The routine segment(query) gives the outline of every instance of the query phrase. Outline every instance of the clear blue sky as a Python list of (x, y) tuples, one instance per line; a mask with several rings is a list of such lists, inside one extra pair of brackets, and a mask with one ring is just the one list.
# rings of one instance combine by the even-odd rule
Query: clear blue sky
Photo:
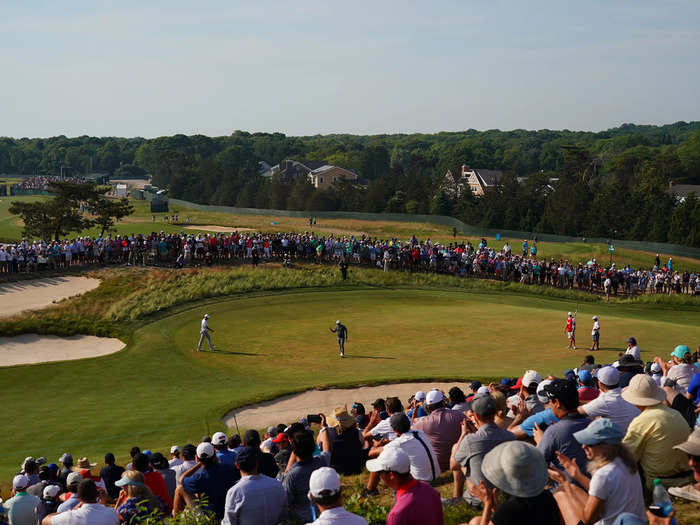
[(3, 0), (0, 7), (0, 136), (105, 135), (150, 137), (175, 133), (224, 135), (236, 130), (279, 131), (292, 135), (341, 132), (369, 134), (389, 132), (428, 132), (469, 129), (605, 129), (626, 122), (659, 124), (700, 119), (700, 1), (586, 1), (408, 1), (338, 2), (330, 0), (304, 1), (75, 1)]

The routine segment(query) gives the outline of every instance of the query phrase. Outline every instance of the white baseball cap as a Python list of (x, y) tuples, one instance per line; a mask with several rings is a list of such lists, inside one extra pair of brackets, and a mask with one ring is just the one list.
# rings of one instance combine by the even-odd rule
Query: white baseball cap
[(537, 371), (531, 370), (527, 370), (523, 376), (522, 383), (523, 386), (528, 387), (533, 383), (537, 383), (538, 384), (542, 382), (542, 377)]
[(338, 320), (337, 319), (336, 324), (340, 324), (340, 320)]
[(408, 473), (410, 470), (410, 458), (404, 451), (397, 448), (385, 448), (377, 458), (366, 462), (366, 469), (371, 472), (390, 471), (400, 473)]
[(573, 315), (572, 312), (569, 311), (568, 314), (568, 316), (572, 316)]
[(214, 448), (212, 444), (207, 442), (202, 442), (197, 446), (196, 451), (197, 456), (201, 459), (214, 457), (215, 452)]
[(594, 320), (598, 320), (598, 316), (593, 316), (592, 319)]
[(322, 467), (312, 472), (309, 482), (309, 495), (316, 497), (321, 497), (323, 491), (328, 491), (333, 494), (335, 494), (341, 490), (341, 482), (340, 477), (334, 469), (329, 467)]
[(208, 319), (210, 317), (209, 314), (205, 314), (204, 317), (206, 319)]
[(43, 489), (43, 494), (44, 498), (54, 498), (57, 496), (61, 489), (59, 485), (48, 485)]
[(547, 396), (544, 392), (545, 387), (553, 382), (552, 380), (544, 380), (538, 384), (537, 393), (538, 398), (541, 403), (545, 404), (549, 402), (549, 398)]
[(212, 437), (212, 444), (215, 445), (225, 445), (227, 442), (227, 435), (222, 432), (216, 432)]
[(170, 453), (173, 454), (176, 452), (180, 452), (180, 450), (179, 446), (175, 445), (173, 445), (170, 449)]
[(13, 478), (13, 489), (18, 490), (22, 490), (27, 488), (30, 484), (29, 477), (23, 474), (19, 474)]
[(423, 391), (417, 391), (414, 396), (417, 401), (424, 401), (426, 398), (426, 393)]
[(617, 385), (619, 383), (619, 379), (620, 375), (618, 370), (612, 366), (605, 366), (597, 371), (597, 378), (599, 382), (607, 386)]
[(426, 398), (426, 402), (429, 406), (443, 401), (444, 397), (441, 391), (437, 390), (438, 389), (433, 389), (427, 393)]
[(478, 395), (485, 394), (489, 394), (490, 392), (489, 387), (484, 385), (482, 385), (482, 386), (478, 388), (476, 394)]

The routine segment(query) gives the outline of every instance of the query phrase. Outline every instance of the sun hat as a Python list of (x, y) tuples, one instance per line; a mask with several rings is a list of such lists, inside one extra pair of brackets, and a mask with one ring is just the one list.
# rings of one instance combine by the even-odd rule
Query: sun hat
[(52, 484), (53, 485), (48, 485), (44, 488), (43, 493), (43, 497), (47, 499), (54, 499), (59, 493), (61, 489), (62, 488), (58, 485)]
[(366, 463), (367, 470), (371, 472), (390, 471), (400, 473), (408, 473), (410, 470), (410, 458), (405, 452), (397, 448), (384, 448), (380, 455), (376, 459), (368, 460)]
[(680, 359), (684, 359), (685, 355), (690, 353), (690, 348), (686, 345), (679, 345), (674, 348), (674, 349), (671, 355)]
[(520, 441), (510, 441), (498, 445), (484, 456), (481, 467), (484, 477), (495, 486), (504, 492), (516, 497), (527, 498), (536, 496), (543, 491), (548, 478), (546, 461), (542, 453), (531, 445)]
[(173, 454), (176, 452), (180, 452), (180, 450), (179, 446), (175, 445), (172, 445), (170, 449), (170, 453)]
[(122, 487), (129, 485), (138, 486), (144, 486), (144, 483), (139, 482), (135, 480), (123, 475), (120, 479), (114, 482), (115, 486)]
[(414, 396), (417, 401), (425, 401), (426, 397), (426, 393), (423, 391), (417, 391)]
[(348, 413), (347, 406), (341, 406), (334, 408), (333, 413), (328, 422), (329, 426), (334, 427), (339, 424), (344, 429), (348, 429), (352, 427), (356, 423), (354, 418)]
[(686, 441), (674, 446), (673, 448), (683, 451), (692, 456), (700, 456), (700, 427), (697, 428), (691, 433)]
[(598, 370), (597, 375), (598, 382), (603, 384), (607, 386), (611, 386), (619, 384), (619, 371), (614, 367), (609, 365), (605, 366)]
[(613, 421), (607, 418), (598, 418), (593, 421), (585, 428), (577, 432), (573, 433), (573, 436), (580, 444), (590, 446), (602, 444), (611, 444), (620, 443), (626, 433)]
[(552, 383), (552, 380), (547, 379), (549, 380), (543, 380), (538, 386), (537, 391), (537, 395), (538, 399), (541, 403), (546, 404), (549, 400), (549, 399), (546, 394), (545, 389), (546, 386)]
[(329, 467), (322, 467), (312, 472), (309, 481), (309, 495), (315, 497), (321, 497), (323, 492), (327, 491), (333, 494), (337, 494), (341, 488), (341, 484), (340, 477), (334, 469)]
[(215, 452), (213, 445), (211, 443), (203, 442), (197, 446), (196, 451), (197, 456), (202, 459), (210, 458), (214, 456)]
[(651, 406), (656, 405), (662, 402), (666, 399), (666, 393), (658, 386), (653, 378), (644, 374), (636, 374), (630, 381), (629, 386), (622, 390), (622, 398), (626, 401), (634, 405), (641, 406)]
[(25, 489), (30, 485), (30, 481), (29, 477), (23, 474), (18, 474), (13, 479), (13, 489), (21, 491)]
[(78, 472), (72, 472), (70, 473), (69, 473), (66, 479), (66, 485), (70, 486), (70, 485), (74, 483), (78, 483), (83, 479), (81, 474)]
[(426, 403), (429, 405), (440, 403), (444, 398), (442, 392), (436, 389), (433, 389), (426, 394)]
[(88, 469), (92, 468), (96, 466), (96, 463), (90, 463), (89, 459), (87, 457), (83, 457), (79, 459), (77, 467), (83, 469)]
[(222, 445), (226, 445), (227, 441), (227, 436), (222, 432), (216, 432), (212, 437), (212, 444), (215, 445), (221, 446)]

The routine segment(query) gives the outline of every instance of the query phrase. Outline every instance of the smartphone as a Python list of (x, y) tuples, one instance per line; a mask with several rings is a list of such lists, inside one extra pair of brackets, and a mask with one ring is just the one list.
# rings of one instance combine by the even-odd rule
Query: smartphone
[(383, 438), (383, 436), (379, 434), (377, 435), (373, 435), (373, 440), (376, 441), (381, 441)]
[(650, 512), (656, 516), (663, 517), (665, 517), (664, 510), (660, 507), (657, 505), (652, 505), (648, 507), (649, 512)]
[(307, 417), (307, 421), (309, 424), (316, 423), (321, 423), (321, 419), (320, 415), (316, 414), (308, 414)]

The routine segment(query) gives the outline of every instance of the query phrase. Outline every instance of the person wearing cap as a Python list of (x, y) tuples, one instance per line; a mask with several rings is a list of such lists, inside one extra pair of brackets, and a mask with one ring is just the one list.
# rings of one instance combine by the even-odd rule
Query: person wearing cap
[(700, 428), (696, 428), (691, 434), (685, 442), (674, 446), (675, 449), (685, 452), (688, 456), (688, 463), (693, 472), (694, 482), (682, 487), (673, 487), (669, 488), (669, 493), (674, 496), (696, 502), (700, 502)]
[(80, 502), (78, 495), (78, 488), (82, 478), (81, 474), (78, 472), (72, 472), (67, 478), (67, 483), (68, 497), (57, 507), (57, 512), (60, 513), (68, 511), (76, 507)]
[[(259, 463), (258, 470), (260, 473), (269, 477), (276, 478), (279, 470), (272, 454), (260, 450), (260, 454), (258, 458)], [(245, 432), (243, 439), (243, 445), (254, 447), (260, 449), (261, 443), (260, 435), (258, 431), (254, 429), (250, 429)]]
[(629, 337), (626, 342), (627, 346), (626, 351), (625, 349), (625, 354), (632, 355), (635, 360), (641, 360), (640, 348), (639, 350), (636, 339), (633, 337)]
[(427, 483), (414, 479), (410, 472), (411, 462), (407, 453), (397, 448), (390, 448), (385, 450), (376, 458), (367, 461), (366, 466), (368, 471), (378, 473), (382, 482), (395, 492), (395, 502), (386, 519), (386, 525), (420, 524), (425, 525), (443, 525), (443, 515), (442, 504), (439, 493)]
[(291, 444), (288, 437), (288, 434), (284, 432), (280, 432), (273, 440), (273, 442), (277, 448), (278, 452), (274, 455), (274, 459), (279, 469), (279, 472), (276, 479), (281, 479), (280, 473), (284, 472), (288, 464), (291, 453)]
[(576, 350), (575, 335), (576, 323), (576, 319), (572, 312), (568, 312), (568, 314), (565, 328), (566, 336), (567, 334), (568, 345), (567, 349), (572, 350)]
[[(598, 316), (592, 316), (593, 324), (591, 333), (592, 337), (592, 342), (591, 351), (596, 351), (600, 349), (599, 345), (600, 331), (600, 324)], [(607, 292), (608, 298), (609, 301), (609, 292)]]
[(69, 474), (73, 471), (72, 467), (74, 462), (72, 455), (69, 453), (63, 453), (59, 459), (59, 463), (63, 464), (63, 467), (60, 471), (59, 480), (64, 487), (67, 487), (67, 478)]
[(549, 398), (543, 389), (553, 381), (548, 379), (543, 381), (538, 385), (536, 393), (540, 402), (543, 406), (544, 410), (535, 413), (529, 416), (519, 425), (512, 425), (507, 429), (514, 434), (517, 439), (524, 440), (531, 440), (534, 435), (534, 430), (536, 425), (544, 430), (548, 426), (557, 422), (558, 418), (554, 415)]
[(195, 502), (194, 495), (207, 497), (206, 509), (214, 512), (218, 520), (223, 518), (227, 491), (241, 478), (238, 469), (229, 465), (222, 465), (217, 461), (215, 449), (211, 443), (201, 442), (196, 449), (197, 463), (181, 475), (180, 480), (181, 485), (176, 489), (173, 512), (173, 516), (179, 514), (185, 506), (193, 507)]
[[(558, 506), (551, 493), (545, 489), (548, 479), (547, 464), (541, 452), (531, 445), (520, 441), (510, 441), (498, 445), (485, 455), (481, 467), (484, 478), (496, 489), (489, 489), (484, 480), (478, 485), (469, 484), (470, 494), (484, 502), (482, 515), (472, 519), (469, 525), (527, 525), (531, 524), (544, 525), (560, 525), (562, 521)], [(496, 507), (495, 500), (497, 489), (506, 496), (505, 501)]]
[(372, 439), (376, 441), (380, 441), (384, 440), (391, 441), (397, 437), (391, 428), (389, 417), (395, 413), (403, 412), (403, 406), (400, 400), (396, 397), (387, 397), (385, 403), (385, 409), (388, 417), (384, 419), (380, 419), (380, 413), (378, 409), (374, 409), (370, 417), (370, 421), (362, 434), (364, 439)]
[(644, 374), (638, 374), (632, 378), (629, 386), (622, 391), (622, 398), (639, 409), (642, 413), (632, 420), (622, 443), (630, 449), (636, 460), (641, 466), (646, 488), (650, 490), (654, 479), (661, 478), (665, 486), (678, 486), (691, 479), (684, 453), (672, 447), (685, 441), (690, 433), (687, 423), (680, 413), (665, 405), (666, 394), (655, 382), (652, 378)]
[[(324, 414), (319, 414), (321, 418), (321, 428), (319, 432), (317, 443), (320, 447), (330, 445), (330, 450), (331, 455), (330, 466), (340, 474), (349, 475), (361, 474), (363, 465), (363, 438), (356, 426), (354, 418), (348, 414), (346, 406), (334, 408), (332, 419), (328, 423)], [(322, 433), (326, 432), (328, 439), (323, 439)]]
[(337, 337), (337, 341), (339, 346), (340, 352), (340, 357), (343, 358), (344, 356), (344, 345), (348, 337), (348, 332), (347, 327), (340, 322), (338, 319), (334, 328), (329, 329), (332, 333), (336, 333)]
[(444, 396), (440, 390), (434, 389), (426, 394), (426, 409), (429, 415), (413, 422), (413, 429), (422, 431), (428, 438), (437, 456), (441, 471), (449, 471), (452, 448), (461, 435), (461, 424), (466, 418), (464, 413), (446, 408), (444, 404), (445, 400)]
[(144, 482), (155, 496), (161, 500), (163, 509), (166, 515), (171, 513), (173, 506), (173, 501), (167, 490), (163, 476), (152, 468), (150, 464), (150, 457), (144, 453), (138, 453), (133, 459), (133, 470), (141, 472), (144, 477)]
[(537, 395), (538, 386), (543, 380), (540, 374), (534, 370), (527, 370), (522, 377), (518, 378), (515, 384), (511, 387), (511, 391), (515, 390), (519, 399), (517, 405), (513, 405), (511, 409), (514, 414), (514, 418), (508, 430), (512, 431), (516, 428), (526, 419), (532, 415), (544, 410), (544, 406)]
[[(412, 401), (410, 402), (411, 408), (407, 413), (408, 417), (412, 419), (412, 420), (427, 416), (427, 413), (423, 407), (423, 403), (425, 403), (426, 395), (425, 391), (419, 391), (414, 394)], [(414, 410), (416, 414), (415, 419), (413, 416)]]
[(90, 479), (84, 479), (80, 481), (78, 488), (78, 496), (80, 505), (73, 509), (55, 514), (49, 514), (42, 521), (42, 525), (118, 525), (119, 521), (118, 515), (114, 508), (103, 505), (98, 502), (98, 490), (94, 481)]
[(168, 461), (162, 453), (158, 452), (152, 454), (150, 461), (151, 467), (162, 476), (169, 496), (172, 499), (177, 486), (177, 481), (175, 472), (169, 465)]
[(664, 378), (672, 380), (686, 392), (691, 380), (697, 369), (693, 366), (691, 353), (688, 345), (677, 345), (671, 353), (671, 361), (668, 362), (659, 357), (654, 357), (654, 362), (660, 365), (664, 373)]
[(269, 426), (266, 431), (263, 437), (264, 438), (260, 446), (261, 451), (266, 452), (272, 453), (274, 456), (275, 450), (274, 451), (273, 439), (278, 433), (277, 426)]
[(7, 514), (10, 525), (35, 525), (37, 522), (37, 508), (41, 502), (40, 498), (29, 494), (27, 490), (31, 483), (27, 475), (23, 474), (19, 474), (13, 478), (12, 487), (12, 497), (2, 504), (4, 510)]
[(620, 374), (618, 370), (611, 366), (605, 366), (598, 370), (597, 377), (600, 392), (600, 395), (595, 399), (578, 407), (578, 412), (591, 418), (602, 417), (609, 418), (625, 433), (632, 420), (640, 414), (640, 411), (633, 405), (621, 397), (621, 390), (619, 386)]
[(287, 494), (290, 517), (302, 523), (307, 523), (313, 521), (311, 510), (308, 500), (309, 482), (312, 472), (319, 468), (330, 465), (331, 455), (329, 451), (330, 445), (327, 431), (319, 434), (325, 442), (322, 447), (322, 451), (318, 456), (314, 456), (315, 445), (313, 434), (306, 430), (291, 432), (292, 453), (290, 457), (288, 469), (283, 476), (282, 483)]
[(183, 474), (195, 465), (197, 464), (196, 457), (196, 447), (191, 444), (186, 444), (182, 450), (182, 455), (183, 459), (182, 463), (174, 467), (173, 467), (176, 477), (177, 485), (180, 486), (180, 479)]
[(162, 512), (160, 500), (154, 496), (150, 489), (146, 486), (143, 475), (139, 471), (132, 470), (130, 471), (124, 471), (122, 477), (115, 483), (120, 491), (114, 507), (118, 514), (120, 522), (124, 522), (128, 525), (135, 525), (143, 521), (154, 511)]
[(659, 364), (655, 362), (652, 362), (649, 369), (649, 372), (651, 376), (655, 381), (658, 386), (661, 386), (664, 380), (663, 375), (663, 370)]
[(588, 460), (587, 468), (590, 478), (582, 473), (575, 462), (560, 455), (560, 459), (568, 474), (578, 485), (573, 484), (560, 470), (550, 469), (550, 476), (561, 486), (554, 496), (566, 521), (588, 524), (597, 523), (603, 525), (613, 524), (618, 516), (628, 512), (641, 519), (645, 518), (645, 507), (641, 480), (637, 472), (637, 464), (630, 451), (620, 443), (625, 434), (623, 430), (611, 420), (606, 418), (600, 418), (595, 420), (584, 429), (574, 434), (575, 439), (581, 443)]
[(586, 456), (579, 442), (573, 437), (574, 433), (588, 426), (591, 420), (578, 412), (578, 395), (575, 384), (570, 381), (562, 379), (554, 379), (551, 383), (545, 386), (544, 391), (550, 400), (552, 411), (559, 421), (543, 430), (536, 425), (533, 434), (538, 450), (542, 452), (547, 462), (559, 466), (558, 453), (562, 454), (575, 460), (581, 470), (585, 470)]
[(514, 434), (497, 426), (494, 421), (497, 409), (495, 401), (489, 394), (480, 394), (472, 401), (470, 414), (471, 426), (466, 418), (461, 424), (461, 434), (452, 451), (450, 466), (454, 473), (455, 485), (453, 491), (453, 497), (463, 497), (470, 503), (478, 506), (481, 502), (472, 498), (464, 489), (465, 479), (478, 486), (484, 479), (481, 469), (481, 465), (484, 455), (501, 443), (517, 439)]
[(40, 482), (30, 486), (27, 490), (28, 493), (37, 497), (41, 498), (45, 487), (51, 485), (55, 485), (62, 489), (56, 475), (58, 471), (58, 467), (54, 464), (52, 464), (54, 468), (52, 468), (46, 465), (42, 465), (39, 469), (39, 475)]
[(208, 324), (209, 314), (205, 314), (201, 322), (200, 337), (197, 349), (198, 352), (201, 351), (202, 343), (206, 337), (209, 347), (211, 351), (216, 351), (212, 343), (211, 338), (209, 332), (214, 332), (214, 330), (210, 328)]
[(124, 467), (115, 464), (115, 457), (113, 453), (109, 452), (104, 456), (105, 467), (102, 468), (100, 472), (100, 477), (104, 483), (106, 492), (112, 500), (116, 499), (118, 497), (120, 490), (114, 483), (120, 479), (121, 479), (122, 475), (125, 470)]
[(236, 460), (236, 465), (241, 474), (241, 479), (227, 491), (225, 500), (224, 515), (220, 525), (275, 525), (287, 519), (287, 496), (281, 483), (277, 480), (258, 473), (258, 458), (261, 451), (257, 448), (246, 446), (239, 451)]
[(183, 463), (183, 459), (181, 457), (181, 451), (179, 446), (173, 445), (170, 449), (170, 455), (171, 459), (169, 460), (169, 464), (171, 468), (173, 468)]
[(216, 451), (216, 455), (219, 462), (226, 465), (235, 466), (236, 458), (236, 453), (229, 449), (227, 436), (222, 432), (216, 432), (212, 437), (212, 444)]
[(632, 378), (636, 375), (644, 373), (644, 364), (640, 361), (635, 360), (633, 356), (625, 354), (621, 356), (617, 362), (617, 365), (613, 364), (620, 373), (619, 384), (621, 389), (628, 386)]
[(351, 414), (355, 419), (357, 426), (360, 430), (364, 430), (367, 425), (369, 421), (369, 417), (366, 413), (365, 407), (362, 403), (358, 402), (354, 402), (351, 407)]
[(597, 398), (600, 393), (599, 389), (593, 386), (593, 376), (589, 370), (579, 370), (577, 374), (578, 390), (579, 402), (583, 404), (587, 403)]
[(334, 469), (327, 467), (322, 467), (312, 472), (309, 482), (309, 498), (313, 504), (317, 506), (320, 512), (319, 517), (312, 523), (316, 525), (367, 525), (367, 521), (363, 518), (344, 509), (342, 503), (342, 490), (340, 477)]
[(61, 491), (60, 485), (57, 484), (53, 485), (48, 485), (44, 487), (40, 500), (41, 500), (37, 508), (37, 522), (39, 523), (48, 515), (56, 512), (59, 502), (58, 496)]

